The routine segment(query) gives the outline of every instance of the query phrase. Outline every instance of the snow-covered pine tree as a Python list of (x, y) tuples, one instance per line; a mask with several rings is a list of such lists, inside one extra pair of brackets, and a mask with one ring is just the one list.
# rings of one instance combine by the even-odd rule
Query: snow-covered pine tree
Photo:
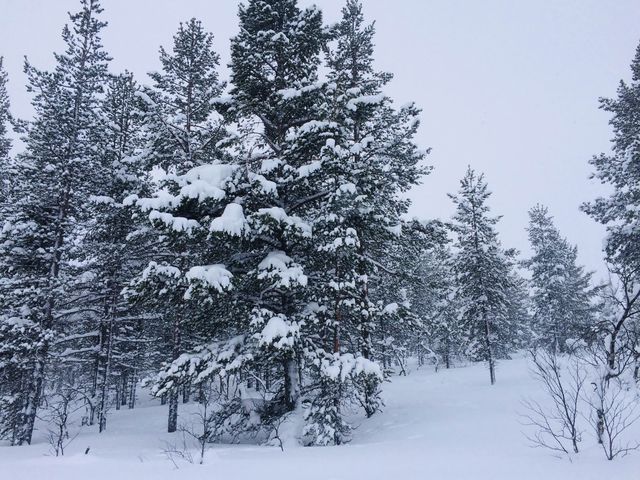
[(411, 294), (413, 308), (422, 320), (423, 330), (418, 341), (419, 348), (416, 353), (421, 366), (427, 359), (436, 362), (436, 369), (442, 363), (445, 368), (450, 368), (462, 353), (462, 331), (459, 319), (459, 307), (456, 295), (456, 278), (454, 274), (454, 256), (449, 243), (449, 239), (445, 238), (431, 248), (425, 251), (419, 259), (420, 263), (416, 273), (420, 278), (420, 282)]
[[(156, 185), (148, 198), (129, 197), (128, 203), (135, 203), (146, 212), (155, 228), (155, 255), (136, 282), (137, 300), (143, 301), (162, 318), (161, 330), (167, 342), (162, 350), (171, 353), (163, 360), (171, 362), (193, 347), (194, 338), (202, 329), (201, 322), (207, 322), (211, 312), (198, 307), (195, 301), (187, 302), (192, 281), (206, 283), (209, 277), (212, 284), (222, 285), (212, 279), (213, 267), (203, 267), (202, 261), (210, 254), (219, 258), (221, 248), (206, 241), (211, 212), (199, 204), (225, 196), (214, 177), (219, 173), (233, 170), (217, 165), (224, 157), (222, 146), (228, 137), (222, 116), (217, 112), (223, 86), (218, 75), (219, 57), (213, 48), (213, 35), (205, 31), (200, 21), (192, 19), (181, 25), (174, 37), (172, 51), (160, 50), (161, 71), (150, 74), (154, 84), (140, 94), (145, 102), (146, 134), (147, 139), (145, 161), (152, 169), (151, 175)], [(180, 388), (188, 396), (188, 385), (176, 382), (161, 391), (169, 398), (168, 432), (176, 432)], [(224, 270), (221, 282), (228, 284), (228, 272)]]
[(152, 208), (176, 228), (191, 234), (190, 252), (199, 252), (198, 261), (189, 263), (190, 269), (183, 271), (171, 265), (152, 265), (144, 272), (148, 280), (151, 269), (186, 287), (185, 296), (207, 306), (207, 328), (192, 352), (180, 356), (159, 374), (154, 389), (157, 394), (168, 393), (178, 382), (209, 382), (216, 388), (220, 403), (212, 438), (224, 433), (234, 435), (269, 425), (294, 408), (298, 403), (302, 353), (300, 327), (308, 309), (304, 292), (308, 279), (299, 261), (312, 251), (309, 244), (311, 229), (294, 211), (304, 211), (325, 192), (314, 192), (304, 171), (313, 172), (313, 152), (320, 153), (317, 131), (321, 127), (311, 115), (316, 109), (319, 87), (315, 83), (323, 37), (321, 14), (314, 9), (300, 11), (292, 0), (276, 2), (252, 2), (240, 8), (241, 33), (232, 42), (232, 75), (234, 86), (231, 100), (216, 99), (212, 104), (221, 107), (237, 122), (238, 140), (234, 153), (236, 164), (227, 163), (227, 159), (215, 160), (182, 174), (165, 176), (165, 187), (152, 198), (139, 200), (138, 204)]
[[(14, 324), (6, 310), (8, 306), (7, 301), (0, 298), (0, 439), (9, 439), (14, 445), (20, 408), (19, 397), (20, 383), (23, 378), (29, 345), (26, 341), (23, 349), (16, 350), (20, 326)], [(3, 60), (0, 56), (0, 231), (14, 210), (10, 197), (10, 191), (12, 187), (12, 181), (16, 176), (9, 157), (11, 145), (8, 135), (9, 112), (10, 104), (7, 88), (8, 76), (3, 67)], [(6, 293), (10, 289), (5, 270), (0, 270), (0, 294)]]
[[(425, 154), (412, 142), (418, 126), (418, 110), (413, 104), (397, 110), (381, 89), (393, 78), (391, 74), (375, 72), (373, 64), (373, 48), (374, 26), (365, 24), (361, 1), (349, 0), (342, 11), (342, 19), (332, 30), (332, 46), (327, 53), (328, 77), (326, 91), (326, 114), (330, 124), (320, 163), (316, 167), (328, 194), (322, 198), (313, 214), (314, 243), (319, 252), (312, 268), (316, 273), (311, 288), (320, 308), (314, 319), (320, 328), (317, 333), (322, 339), (312, 363), (320, 387), (308, 412), (306, 432), (314, 444), (341, 443), (348, 438), (348, 427), (342, 418), (342, 404), (358, 401), (369, 417), (380, 408), (379, 390), (382, 376), (374, 341), (375, 329), (382, 316), (391, 314), (372, 293), (392, 269), (390, 260), (402, 234), (402, 215), (407, 212), (408, 204), (400, 195), (419, 181), (420, 175), (427, 172), (419, 165)], [(403, 299), (392, 294), (383, 300), (400, 305)], [(402, 283), (401, 274), (395, 274), (395, 284)]]
[[(20, 326), (15, 324), (12, 318), (8, 316), (8, 301), (0, 299), (0, 439), (9, 439), (12, 445), (16, 443), (17, 424), (20, 413), (20, 396), (21, 382), (28, 367), (27, 362), (30, 346), (26, 341), (23, 349), (18, 349), (18, 336), (28, 332), (20, 332)], [(9, 196), (11, 186), (10, 182), (16, 174), (11, 168), (9, 156), (11, 145), (7, 130), (10, 112), (10, 101), (7, 90), (8, 75), (4, 69), (3, 57), (0, 57), (0, 227), (4, 225), (13, 211)], [(0, 270), (0, 292), (4, 294), (9, 291), (9, 282), (5, 270)]]
[(597, 292), (590, 286), (592, 274), (585, 272), (583, 267), (577, 265), (577, 248), (568, 243), (555, 226), (547, 208), (541, 205), (537, 205), (529, 211), (530, 224), (527, 230), (533, 255), (523, 263), (532, 272), (530, 279), (533, 329), (539, 345), (557, 352), (564, 352), (568, 348), (567, 341), (571, 339), (576, 340), (585, 338), (595, 324), (594, 309), (594, 297)]
[(638, 119), (640, 115), (640, 44), (631, 65), (632, 79), (630, 83), (620, 81), (616, 99), (601, 99), (601, 108), (613, 115), (609, 123), (613, 129), (612, 151), (611, 155), (601, 154), (595, 157), (590, 161), (595, 170), (593, 177), (614, 189), (608, 197), (601, 197), (583, 206), (584, 210), (597, 221), (607, 226), (608, 233), (606, 247), (606, 251), (609, 261), (619, 264), (627, 264), (635, 270), (636, 274), (640, 276), (640, 244), (638, 240), (640, 233), (640, 123)]
[(397, 237), (386, 245), (387, 251), (383, 253), (384, 267), (379, 269), (370, 285), (370, 292), (381, 310), (374, 333), (373, 342), (378, 360), (382, 365), (385, 376), (395, 373), (402, 375), (408, 375), (408, 362), (410, 357), (419, 355), (424, 351), (425, 329), (423, 302), (425, 279), (422, 275), (423, 260), (426, 254), (444, 241), (442, 226), (439, 222), (427, 222), (413, 220), (402, 222), (396, 232)]
[(218, 142), (227, 136), (216, 108), (224, 85), (219, 79), (219, 56), (213, 48), (214, 35), (205, 30), (200, 20), (193, 18), (180, 25), (174, 37), (171, 51), (160, 48), (161, 71), (149, 73), (154, 85), (144, 89), (142, 96), (147, 104), (147, 116), (149, 139), (149, 160), (152, 166), (174, 171), (180, 175), (197, 166), (207, 163), (219, 153)]
[(603, 332), (606, 336), (607, 366), (611, 375), (616, 376), (624, 369), (617, 359), (620, 352), (629, 351), (636, 358), (635, 378), (640, 380), (640, 318), (637, 307), (640, 301), (640, 199), (640, 44), (631, 63), (632, 82), (620, 81), (616, 98), (601, 99), (601, 108), (612, 115), (610, 122), (613, 130), (612, 153), (595, 156), (590, 162), (595, 170), (593, 176), (612, 190), (610, 194), (582, 206), (584, 211), (607, 228), (605, 248), (606, 257), (615, 286), (609, 300), (618, 305), (618, 311), (602, 322)]
[(3, 66), (3, 57), (0, 57), (0, 226), (4, 224), (4, 219), (8, 217), (13, 208), (9, 196), (12, 180), (16, 175), (10, 157), (10, 152), (12, 144), (8, 134), (10, 119), (10, 101), (7, 90), (8, 76)]
[(275, 392), (269, 415), (279, 415), (292, 410), (298, 405), (303, 349), (313, 347), (309, 330), (313, 324), (304, 321), (311, 312), (307, 290), (309, 269), (313, 251), (308, 214), (328, 192), (322, 185), (318, 171), (320, 153), (325, 141), (321, 133), (329, 128), (328, 122), (321, 122), (322, 86), (317, 83), (317, 72), (325, 37), (321, 14), (316, 8), (300, 9), (296, 0), (251, 0), (239, 9), (240, 33), (231, 41), (232, 102), (230, 109), (238, 121), (243, 141), (241, 155), (246, 170), (243, 181), (250, 186), (242, 200), (244, 215), (249, 226), (242, 268), (246, 272), (244, 283), (258, 294), (251, 298), (251, 313), (247, 320), (253, 368), (262, 377), (266, 374), (272, 379), (282, 379), (282, 388)]
[(517, 260), (520, 253), (517, 249), (506, 249), (503, 254), (506, 270), (506, 294), (507, 302), (506, 315), (507, 321), (504, 328), (499, 331), (498, 344), (498, 358), (509, 358), (512, 353), (518, 350), (529, 348), (534, 337), (532, 325), (529, 291), (527, 280), (521, 275), (519, 268), (522, 263)]
[(150, 254), (146, 236), (141, 232), (144, 228), (123, 203), (124, 199), (135, 193), (141, 193), (145, 186), (145, 172), (140, 150), (142, 117), (140, 110), (142, 100), (136, 95), (139, 89), (130, 72), (110, 78), (101, 109), (103, 133), (99, 140), (100, 164), (98, 173), (103, 180), (89, 199), (92, 204), (91, 220), (87, 223), (86, 232), (81, 249), (87, 271), (86, 282), (82, 287), (83, 305), (90, 314), (84, 321), (75, 322), (77, 351), (83, 346), (91, 354), (77, 377), (83, 379), (86, 395), (90, 400), (88, 422), (93, 425), (96, 412), (100, 432), (106, 428), (106, 413), (113, 402), (118, 409), (124, 397), (125, 402), (134, 400), (136, 380), (139, 374), (141, 352), (143, 348), (144, 312), (126, 303), (121, 291), (135, 275), (144, 268), (143, 262)]
[(55, 56), (56, 65), (52, 71), (41, 71), (27, 63), (25, 68), (29, 79), (28, 90), (34, 94), (35, 120), (29, 124), (25, 138), (26, 150), (18, 158), (21, 176), (15, 183), (12, 194), (15, 211), (6, 221), (0, 239), (0, 269), (2, 280), (0, 325), (4, 335), (4, 354), (11, 357), (11, 377), (11, 395), (3, 398), (0, 417), (12, 424), (12, 441), (16, 444), (30, 443), (37, 411), (46, 387), (46, 370), (52, 366), (50, 360), (67, 330), (66, 320), (73, 314), (71, 293), (68, 289), (77, 280), (71, 267), (69, 251), (74, 245), (73, 236), (77, 234), (86, 218), (88, 199), (99, 179), (95, 177), (99, 160), (95, 147), (95, 139), (100, 136), (99, 98), (106, 76), (108, 57), (101, 46), (100, 31), (106, 24), (97, 17), (102, 10), (97, 0), (82, 0), (80, 12), (70, 15), (70, 25), (65, 26), (62, 36), (66, 46), (65, 52)]
[(328, 127), (328, 122), (321, 122), (322, 85), (317, 83), (317, 71), (324, 39), (321, 14), (314, 8), (300, 11), (295, 1), (252, 1), (240, 8), (240, 34), (232, 40), (232, 99), (220, 103), (237, 123), (239, 141), (235, 153), (237, 165), (216, 165), (218, 198), (199, 199), (203, 223), (208, 226), (217, 249), (208, 248), (205, 258), (233, 272), (233, 313), (219, 316), (223, 323), (216, 331), (216, 335), (190, 355), (182, 356), (160, 375), (157, 390), (161, 393), (187, 371), (196, 382), (207, 378), (225, 380), (226, 387), (219, 392), (224, 404), (218, 417), (226, 420), (222, 430), (232, 434), (272, 425), (298, 405), (305, 352), (315, 351), (314, 325), (306, 321), (315, 310), (310, 302), (307, 273), (314, 253), (311, 237), (311, 226), (305, 220), (321, 198), (328, 194), (317, 172), (321, 149), (326, 141), (321, 135)]
[(456, 206), (456, 213), (450, 226), (456, 237), (455, 269), (457, 278), (457, 295), (461, 303), (461, 320), (463, 324), (467, 356), (473, 359), (486, 361), (489, 367), (491, 384), (495, 383), (496, 359), (508, 352), (508, 345), (505, 345), (513, 326), (513, 319), (509, 318), (509, 296), (511, 265), (510, 253), (502, 250), (495, 227), (500, 217), (490, 217), (487, 201), (491, 194), (482, 174), (478, 175), (470, 166), (461, 182), (458, 194), (449, 196)]
[(0, 57), (0, 222), (3, 218), (2, 207), (7, 201), (9, 189), (9, 182), (11, 177), (8, 163), (11, 146), (11, 142), (8, 136), (8, 130), (10, 115), (10, 102), (7, 89), (8, 76), (3, 66), (3, 57)]

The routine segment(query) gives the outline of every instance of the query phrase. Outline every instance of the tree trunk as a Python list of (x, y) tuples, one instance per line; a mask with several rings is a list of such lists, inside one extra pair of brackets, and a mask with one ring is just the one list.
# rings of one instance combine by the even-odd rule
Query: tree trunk
[(168, 432), (171, 433), (176, 432), (177, 428), (178, 407), (179, 399), (179, 388), (173, 388), (169, 393), (169, 403), (168, 426)]
[(494, 385), (496, 381), (495, 370), (495, 362), (491, 340), (490, 333), (490, 328), (489, 321), (485, 319), (484, 324), (484, 332), (485, 336), (486, 350), (487, 358), (489, 366), (490, 378), (491, 385)]
[(451, 340), (450, 339), (448, 335), (445, 341), (445, 350), (444, 357), (445, 365), (446, 369), (450, 369), (451, 364), (450, 360)]
[(136, 397), (137, 377), (137, 373), (136, 369), (134, 369), (131, 375), (131, 383), (129, 393), (128, 409), (132, 409), (135, 407)]
[(120, 401), (122, 393), (122, 389), (123, 387), (122, 383), (119, 379), (115, 384), (116, 391), (115, 394), (115, 406), (116, 410), (120, 410), (121, 406), (121, 402)]
[[(44, 385), (44, 375), (46, 367), (45, 359), (39, 357), (36, 361), (34, 368), (33, 376), (32, 380), (27, 383), (28, 390), (25, 404), (22, 410), (19, 423), (17, 428), (18, 432), (16, 438), (16, 445), (31, 444), (37, 410), (42, 396), (42, 392)], [(46, 350), (43, 355), (46, 359), (46, 352), (48, 345), (42, 350)]]
[(190, 400), (191, 390), (191, 386), (190, 382), (188, 382), (183, 386), (182, 391), (182, 402), (185, 404), (189, 402)]
[(121, 387), (120, 398), (118, 402), (121, 406), (127, 405), (128, 400), (129, 396), (128, 392), (129, 380), (129, 376), (126, 369), (122, 372), (121, 383)]
[(293, 358), (289, 358), (284, 361), (284, 383), (285, 405), (288, 411), (291, 411), (295, 409), (299, 396), (299, 387), (297, 369), (297, 361)]
[[(170, 433), (177, 431), (177, 424), (178, 410), (180, 388), (178, 384), (171, 389), (169, 393), (168, 431)], [(174, 319), (173, 328), (173, 343), (172, 360), (176, 360), (180, 356), (181, 334), (181, 320), (179, 316)]]
[[(109, 316), (109, 323), (106, 330), (106, 352), (105, 361), (102, 378), (101, 394), (99, 410), (99, 433), (103, 432), (106, 428), (107, 403), (109, 391), (109, 379), (111, 371), (113, 337), (113, 333), (115, 310), (115, 301), (108, 310), (107, 313)], [(116, 403), (120, 400), (117, 398)]]

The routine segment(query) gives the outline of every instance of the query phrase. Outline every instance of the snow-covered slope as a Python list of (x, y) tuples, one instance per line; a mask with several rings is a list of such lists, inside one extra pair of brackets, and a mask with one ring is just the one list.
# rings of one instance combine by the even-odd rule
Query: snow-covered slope
[[(347, 446), (321, 448), (287, 447), (283, 453), (279, 448), (240, 445), (211, 447), (206, 454), (204, 466), (178, 461), (179, 469), (175, 468), (162, 451), (168, 441), (177, 442), (179, 437), (163, 434), (166, 420), (166, 409), (153, 403), (136, 409), (113, 412), (109, 420), (109, 432), (100, 435), (85, 428), (68, 448), (64, 457), (47, 457), (48, 446), (43, 440), (29, 447), (0, 447), (0, 478), (15, 480), (30, 479), (63, 480), (195, 479), (330, 480), (386, 479), (395, 480), (591, 480), (640, 480), (640, 451), (609, 463), (588, 431), (582, 444), (582, 452), (571, 461), (553, 457), (549, 452), (529, 447), (519, 422), (520, 402), (523, 397), (540, 397), (540, 389), (530, 375), (524, 358), (500, 363), (497, 384), (491, 388), (486, 369), (479, 365), (434, 373), (432, 369), (415, 370), (407, 377), (394, 378), (393, 382), (385, 385), (385, 410), (371, 419), (354, 418), (357, 428), (352, 442)], [(640, 440), (640, 423), (632, 433)], [(87, 456), (83, 453), (88, 446), (91, 450)]]

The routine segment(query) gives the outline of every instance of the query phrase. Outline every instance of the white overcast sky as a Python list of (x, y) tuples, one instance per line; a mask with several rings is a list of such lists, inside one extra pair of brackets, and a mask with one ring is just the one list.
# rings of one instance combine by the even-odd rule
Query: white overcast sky
[[(493, 194), (491, 204), (495, 213), (504, 215), (499, 227), (504, 245), (517, 248), (527, 255), (527, 210), (537, 202), (548, 205), (562, 233), (579, 246), (581, 262), (603, 275), (602, 252), (603, 229), (578, 210), (580, 204), (604, 191), (590, 176), (590, 156), (609, 149), (610, 131), (607, 114), (598, 109), (598, 96), (614, 96), (619, 79), (629, 79), (629, 65), (640, 38), (640, 0), (364, 0), (366, 17), (377, 22), (376, 59), (379, 68), (396, 74), (387, 92), (400, 104), (413, 100), (423, 108), (422, 125), (418, 140), (420, 146), (434, 148), (428, 162), (436, 168), (412, 194), (414, 215), (425, 218), (448, 218), (453, 210), (446, 193), (455, 191), (468, 164), (485, 173)], [(216, 48), (227, 65), (229, 40), (237, 31), (237, 0), (103, 0), (104, 17), (110, 22), (102, 38), (113, 59), (112, 70), (130, 69), (144, 84), (146, 72), (158, 69), (157, 50), (160, 45), (170, 46), (171, 37), (179, 22), (197, 16), (216, 37)], [(67, 19), (66, 12), (78, 9), (77, 0), (0, 0), (0, 52), (10, 76), (10, 90), (15, 114), (27, 118), (30, 114), (29, 97), (25, 90), (22, 64), (25, 54), (38, 67), (51, 67), (53, 50), (61, 50), (60, 30)], [(337, 20), (343, 0), (301, 0), (301, 5), (316, 4), (324, 11), (326, 21)]]

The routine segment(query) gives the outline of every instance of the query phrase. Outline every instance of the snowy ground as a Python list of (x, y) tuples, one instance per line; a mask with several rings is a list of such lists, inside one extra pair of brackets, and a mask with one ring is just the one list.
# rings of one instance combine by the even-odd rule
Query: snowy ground
[[(47, 454), (48, 446), (44, 441), (22, 448), (0, 447), (0, 479), (17, 479), (77, 480), (253, 479), (356, 480), (360, 479), (423, 480), (592, 480), (640, 480), (640, 452), (609, 462), (588, 434), (582, 444), (582, 452), (572, 461), (556, 458), (546, 451), (529, 447), (519, 422), (520, 400), (525, 396), (540, 396), (539, 387), (529, 374), (525, 360), (519, 359), (500, 363), (497, 386), (488, 386), (488, 372), (479, 365), (434, 373), (431, 369), (415, 370), (407, 377), (397, 378), (385, 386), (385, 411), (371, 419), (357, 418), (358, 427), (351, 443), (345, 446), (320, 448), (286, 447), (283, 453), (279, 448), (240, 445), (230, 446), (213, 446), (207, 453), (204, 465), (179, 463), (179, 470), (161, 452), (171, 435), (161, 433), (165, 427), (166, 408), (152, 404), (129, 411), (113, 412), (109, 420), (109, 433), (100, 435), (85, 428), (69, 447), (64, 457), (55, 458)], [(640, 425), (636, 424), (632, 436), (640, 440)], [(83, 455), (89, 445), (91, 453)]]

